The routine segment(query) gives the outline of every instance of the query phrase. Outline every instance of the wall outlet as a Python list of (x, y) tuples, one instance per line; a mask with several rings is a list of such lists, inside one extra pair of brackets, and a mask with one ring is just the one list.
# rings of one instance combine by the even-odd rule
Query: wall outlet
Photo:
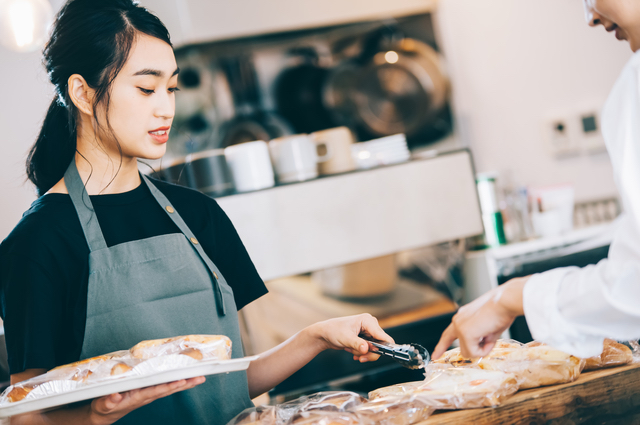
[(559, 158), (576, 155), (580, 153), (580, 147), (575, 137), (573, 129), (571, 127), (571, 120), (564, 116), (556, 116), (556, 117), (545, 120), (544, 127), (546, 139), (551, 152), (555, 157)]
[(600, 126), (600, 116), (597, 110), (593, 110), (580, 113), (574, 118), (577, 122), (577, 126), (579, 129), (579, 142), (581, 149), (587, 153), (599, 153), (607, 150), (606, 149)]

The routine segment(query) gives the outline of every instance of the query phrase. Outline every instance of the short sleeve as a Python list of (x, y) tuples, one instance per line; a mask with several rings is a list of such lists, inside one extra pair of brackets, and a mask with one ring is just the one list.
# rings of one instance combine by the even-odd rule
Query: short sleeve
[(11, 374), (19, 373), (27, 369), (38, 368), (50, 369), (57, 366), (58, 334), (62, 324), (61, 307), (62, 303), (59, 291), (55, 291), (52, 280), (39, 264), (26, 257), (11, 255), (3, 255), (0, 260), (0, 306), (4, 323), (5, 336), (7, 348), (9, 368)]
[(215, 240), (212, 259), (224, 276), (227, 282), (232, 289), (238, 310), (267, 293), (268, 291), (262, 279), (259, 275), (244, 245), (231, 221), (214, 199), (209, 203), (210, 221)]

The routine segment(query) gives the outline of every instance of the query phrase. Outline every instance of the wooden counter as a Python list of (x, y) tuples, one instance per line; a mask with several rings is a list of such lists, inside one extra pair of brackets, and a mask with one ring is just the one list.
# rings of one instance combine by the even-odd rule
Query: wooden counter
[(619, 425), (640, 424), (640, 363), (630, 366), (607, 369), (584, 373), (573, 383), (533, 389), (518, 392), (501, 405), (495, 408), (472, 409), (448, 412), (438, 412), (418, 425), (449, 425), (453, 424), (500, 425), (524, 424), (529, 425), (600, 424), (614, 424)]

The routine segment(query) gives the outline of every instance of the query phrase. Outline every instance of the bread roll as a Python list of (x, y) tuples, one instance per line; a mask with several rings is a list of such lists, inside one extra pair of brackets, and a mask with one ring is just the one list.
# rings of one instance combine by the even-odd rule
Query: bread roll
[(433, 371), (426, 380), (406, 383), (378, 389), (369, 393), (369, 400), (375, 400), (385, 398), (394, 398), (411, 397), (437, 409), (457, 409), (495, 406), (500, 404), (504, 398), (518, 391), (518, 383), (514, 375), (498, 371), (492, 371), (475, 368), (461, 368), (451, 367)]
[(32, 387), (22, 386), (18, 386), (20, 387), (13, 387), (7, 395), (7, 399), (11, 402), (15, 402), (23, 400), (34, 388)]
[[(231, 356), (231, 340), (227, 337), (223, 335), (188, 335), (176, 337), (144, 341), (137, 344), (129, 350), (133, 358), (146, 359), (163, 355), (176, 354), (185, 354), (195, 358), (201, 354), (203, 360), (228, 360)], [(194, 351), (186, 351), (188, 350), (197, 350), (201, 353), (199, 355)]]
[(630, 348), (623, 344), (617, 342), (611, 339), (604, 339), (603, 350), (600, 355), (592, 357), (586, 359), (585, 370), (594, 370), (603, 368), (620, 366), (633, 362), (633, 354)]

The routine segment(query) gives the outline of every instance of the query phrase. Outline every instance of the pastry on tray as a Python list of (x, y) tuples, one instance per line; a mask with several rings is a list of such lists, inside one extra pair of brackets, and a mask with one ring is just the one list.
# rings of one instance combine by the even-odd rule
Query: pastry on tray
[(625, 345), (617, 342), (611, 339), (604, 339), (603, 350), (600, 355), (592, 357), (586, 359), (585, 370), (594, 370), (604, 368), (620, 366), (631, 363), (633, 360), (633, 353), (631, 349)]
[(420, 381), (410, 382), (377, 389), (368, 394), (370, 400), (393, 397), (410, 397), (437, 409), (458, 409), (484, 407), (499, 405), (503, 400), (518, 390), (518, 381), (514, 375), (500, 371), (492, 371), (475, 368), (441, 367), (430, 368), (427, 379)]
[(487, 356), (476, 359), (469, 359), (462, 356), (459, 348), (450, 350), (433, 363), (448, 364), (458, 367), (478, 367), (485, 370), (501, 371), (515, 374), (518, 380), (520, 389), (525, 389), (571, 382), (577, 379), (584, 366), (584, 361), (581, 359), (546, 345), (538, 343), (533, 343), (526, 345), (515, 342), (499, 340), (496, 345)]

